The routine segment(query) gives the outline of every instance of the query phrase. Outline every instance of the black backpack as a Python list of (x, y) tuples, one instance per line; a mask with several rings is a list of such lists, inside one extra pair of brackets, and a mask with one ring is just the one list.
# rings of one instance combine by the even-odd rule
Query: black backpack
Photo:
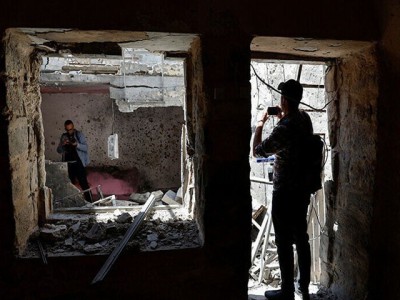
[(303, 148), (302, 159), (303, 162), (302, 167), (302, 173), (301, 171), (304, 186), (307, 192), (314, 193), (322, 188), (322, 177), (321, 179), (323, 164), (323, 153), (324, 143), (321, 138), (317, 133), (312, 135), (308, 135), (305, 137), (303, 137), (302, 144)]

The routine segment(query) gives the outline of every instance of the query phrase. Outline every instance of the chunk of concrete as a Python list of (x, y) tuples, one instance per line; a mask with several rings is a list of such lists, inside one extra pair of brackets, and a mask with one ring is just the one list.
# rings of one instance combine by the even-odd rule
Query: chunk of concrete
[(161, 201), (169, 205), (178, 205), (179, 203), (175, 201), (176, 195), (176, 193), (171, 190), (168, 190), (162, 198)]
[(65, 240), (65, 245), (68, 246), (72, 246), (73, 242), (73, 238), (71, 237)]
[(135, 206), (139, 205), (139, 203), (125, 200), (114, 200), (117, 207), (118, 206)]
[(144, 204), (150, 196), (150, 192), (147, 192), (142, 194), (138, 193), (132, 193), (129, 197), (130, 200), (137, 203), (142, 204)]
[(103, 247), (98, 243), (94, 244), (91, 244), (84, 247), (83, 250), (85, 253), (90, 254), (96, 253), (101, 251), (102, 249), (103, 251)]
[(147, 235), (147, 240), (151, 242), (159, 240), (158, 239), (158, 235), (154, 233), (150, 233), (152, 234)]
[(40, 235), (43, 240), (48, 241), (55, 241), (59, 240), (64, 239), (67, 233), (67, 227), (68, 226), (64, 225), (45, 224), (43, 228), (40, 229)]
[(93, 241), (99, 241), (103, 239), (104, 239), (106, 231), (105, 228), (98, 223), (94, 223), (90, 230), (85, 234), (85, 236), (88, 240)]
[(122, 214), (117, 217), (116, 222), (119, 223), (131, 223), (133, 218), (129, 213), (126, 212)]
[(75, 233), (79, 230), (81, 223), (79, 220), (77, 223), (73, 224), (70, 228), (71, 231)]
[(158, 243), (156, 241), (152, 241), (149, 246), (151, 249), (156, 249), (158, 247)]
[(158, 190), (158, 191), (151, 192), (153, 193), (147, 192), (142, 194), (136, 193), (132, 193), (129, 197), (130, 200), (137, 203), (142, 205), (146, 203), (146, 202), (152, 193), (155, 197), (155, 199), (156, 203), (160, 201), (162, 198), (164, 194), (161, 190)]
[(175, 201), (179, 203), (180, 204), (184, 203), (183, 202), (183, 200), (182, 187), (180, 187), (177, 192), (176, 194)]
[(158, 191), (153, 191), (152, 193), (155, 197), (155, 201), (157, 201), (161, 200), (164, 194), (161, 190), (156, 190)]

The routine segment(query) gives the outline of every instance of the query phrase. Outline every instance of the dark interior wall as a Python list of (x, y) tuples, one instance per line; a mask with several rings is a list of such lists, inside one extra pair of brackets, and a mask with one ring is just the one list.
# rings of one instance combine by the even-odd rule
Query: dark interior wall
[[(397, 114), (400, 61), (397, 35), (399, 8), (395, 1), (376, 1), (376, 8), (366, 1), (309, 1), (271, 2), (259, 1), (237, 4), (231, 2), (193, 1), (149, 1), (138, 3), (117, 1), (112, 3), (93, 1), (74, 1), (67, 3), (40, 1), (34, 2), (5, 0), (0, 13), (0, 24), (1, 34), (8, 27), (70, 27), (86, 29), (119, 29), (200, 33), (203, 40), (203, 56), (205, 87), (207, 95), (204, 135), (205, 145), (198, 185), (202, 187), (200, 196), (204, 201), (205, 246), (202, 252), (206, 255), (201, 264), (192, 267), (192, 272), (187, 271), (182, 289), (191, 293), (195, 290), (200, 299), (213, 295), (217, 298), (230, 293), (225, 299), (245, 299), (250, 244), (249, 239), (250, 216), (248, 170), (248, 160), (250, 132), (249, 45), (253, 34), (273, 36), (300, 36), (325, 38), (374, 39), (382, 41), (381, 52), (385, 65), (382, 69), (382, 76), (386, 79), (380, 100), (382, 104), (379, 116), (380, 129), (378, 135), (380, 148), (378, 169), (377, 188), (380, 193), (376, 198), (373, 229), (376, 235), (373, 246), (374, 251), (374, 273), (380, 280), (371, 280), (371, 289), (385, 293), (386, 299), (397, 299), (399, 294), (396, 276), (400, 250), (400, 238), (396, 233), (399, 208), (398, 193), (399, 141), (393, 141), (393, 132), (398, 132)], [(8, 279), (20, 277), (30, 266), (19, 263), (18, 268), (9, 255), (13, 238), (10, 177), (7, 171), (1, 180), (0, 214), (2, 271), (1, 287), (8, 285), (14, 294), (18, 295), (19, 284), (12, 284)], [(162, 258), (156, 266), (158, 275), (151, 278), (158, 283), (156, 290), (164, 293), (171, 282), (162, 283), (167, 270), (181, 265), (177, 257), (170, 257), (169, 265), (163, 265)], [(56, 273), (62, 270), (66, 275), (61, 278), (50, 277), (54, 286), (65, 291), (71, 288), (67, 283), (71, 277), (67, 265), (55, 261), (51, 268)], [(6, 118), (1, 117), (1, 169), (9, 170)], [(40, 276), (28, 272), (25, 278), (30, 281), (29, 287), (40, 286)], [(134, 261), (136, 269), (145, 269), (148, 259)], [(5, 102), (5, 88), (1, 82), (1, 111)], [(132, 295), (136, 292), (132, 283), (133, 288), (124, 290), (124, 295)], [(84, 295), (90, 298), (90, 288), (80, 285), (80, 290), (88, 292)], [(214, 99), (215, 91), (225, 92), (220, 96)], [(128, 279), (134, 281), (139, 275), (130, 275)], [(133, 264), (129, 259), (123, 262)], [(376, 27), (378, 18), (380, 27)], [(238, 97), (242, 93), (248, 96)], [(388, 226), (392, 229), (386, 233)]]
[(400, 198), (399, 194), (400, 180), (400, 141), (398, 137), (400, 126), (398, 115), (400, 108), (399, 94), (400, 72), (400, 41), (399, 37), (400, 21), (400, 1), (388, 0), (375, 1), (375, 7), (379, 19), (381, 64), (380, 69), (381, 92), (379, 97), (378, 112), (379, 125), (378, 130), (378, 155), (376, 199), (374, 209), (372, 227), (373, 236), (370, 284), (373, 288), (370, 299), (395, 299), (400, 298), (400, 290), (398, 270), (400, 263)]
[[(112, 106), (113, 101), (108, 94), (64, 93), (60, 94), (42, 94), (42, 102), (41, 107), (43, 119), (45, 140), (45, 158), (54, 161), (61, 161), (61, 156), (56, 150), (60, 136), (64, 131), (64, 120), (71, 119), (74, 123), (76, 128), (84, 133), (89, 146), (89, 153), (91, 161), (88, 167), (106, 171), (107, 167), (116, 167), (121, 170), (137, 170), (140, 176), (139, 181), (142, 186), (154, 190), (158, 189), (179, 188), (181, 184), (181, 135), (183, 120), (183, 107), (166, 107), (140, 108), (132, 112), (124, 113), (119, 111), (117, 105)], [(118, 133), (119, 145), (119, 159), (111, 160), (107, 155), (107, 139), (112, 133)], [(90, 185), (98, 185), (92, 181)]]
[[(4, 0), (2, 4), (2, 27), (61, 27), (87, 29), (108, 29), (175, 32), (205, 33), (214, 35), (227, 32), (242, 31), (249, 34), (281, 36), (299, 36), (356, 39), (368, 39), (376, 37), (377, 32), (375, 11), (371, 7), (372, 0), (364, 1), (360, 0), (350, 1), (342, 0), (330, 1), (326, 0), (322, 1), (312, 0), (300, 2), (296, 1), (263, 1), (259, 0), (246, 3), (239, 1), (192, 1), (176, 0), (172, 2), (165, 2), (157, 0), (133, 3), (123, 0), (118, 0), (111, 4), (90, 0), (83, 1), (75, 0), (70, 1), (68, 5), (56, 2), (50, 4), (45, 1), (33, 2), (22, 0)], [(89, 11), (96, 12), (88, 15)]]

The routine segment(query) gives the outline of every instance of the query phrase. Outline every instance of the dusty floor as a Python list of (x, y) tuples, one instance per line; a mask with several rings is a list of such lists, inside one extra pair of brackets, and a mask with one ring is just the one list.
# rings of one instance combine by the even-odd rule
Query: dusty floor
[[(259, 284), (250, 278), (249, 283), (248, 296), (248, 300), (265, 300), (264, 292), (267, 290), (277, 289), (265, 284)], [(310, 284), (309, 290), (310, 292), (310, 300), (336, 300), (337, 298), (333, 295), (325, 288), (316, 284)], [(301, 300), (300, 296), (295, 295), (295, 300)]]

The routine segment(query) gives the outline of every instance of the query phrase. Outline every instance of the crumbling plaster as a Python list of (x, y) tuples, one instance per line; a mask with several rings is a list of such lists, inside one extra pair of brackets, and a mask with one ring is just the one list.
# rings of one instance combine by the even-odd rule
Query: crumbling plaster
[(17, 249), (22, 250), (30, 234), (36, 229), (39, 217), (38, 210), (38, 202), (47, 200), (42, 197), (47, 194), (45, 184), (43, 130), (40, 108), (41, 99), (39, 89), (39, 74), (40, 60), (35, 54), (35, 49), (30, 45), (30, 41), (27, 36), (19, 32), (8, 31), (5, 39), (7, 46), (6, 50), (7, 90), (7, 108), (6, 113), (9, 124), (8, 128), (9, 144), (9, 156), (11, 172), (13, 205), (15, 213), (15, 245)]

